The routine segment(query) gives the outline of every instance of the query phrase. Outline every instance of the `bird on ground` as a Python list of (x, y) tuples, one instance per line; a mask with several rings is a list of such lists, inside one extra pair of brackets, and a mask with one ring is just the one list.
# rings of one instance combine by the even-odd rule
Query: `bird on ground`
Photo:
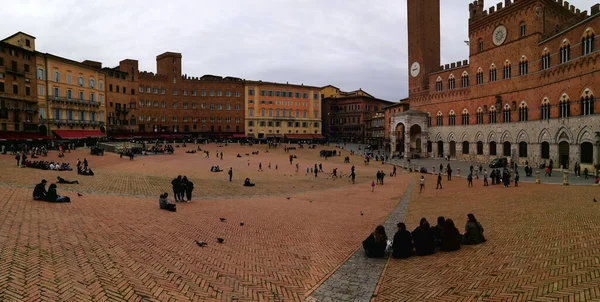
[(289, 197), (285, 198), (288, 200), (291, 198)]
[(219, 218), (221, 222), (224, 222), (228, 219), (225, 218)]
[(598, 201), (594, 198), (593, 201), (596, 202)]
[(244, 222), (240, 222), (240, 226), (244, 226)]
[(82, 197), (80, 196), (84, 196), (80, 193), (77, 193), (77, 196)]
[(224, 242), (224, 238), (217, 238), (217, 240), (219, 243), (223, 243)]
[(361, 216), (365, 214), (361, 211), (360, 214)]
[(207, 245), (208, 244), (202, 241), (195, 241), (195, 242), (198, 246), (202, 247)]

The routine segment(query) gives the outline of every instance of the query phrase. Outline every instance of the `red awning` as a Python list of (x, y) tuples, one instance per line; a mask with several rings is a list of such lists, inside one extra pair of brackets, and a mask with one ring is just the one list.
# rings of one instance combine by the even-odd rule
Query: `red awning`
[(314, 137), (314, 135), (312, 134), (285, 134), (285, 137), (289, 139), (313, 139)]
[(62, 139), (82, 139), (90, 137), (103, 137), (106, 135), (99, 130), (54, 130), (53, 132)]
[(39, 133), (17, 132), (0, 132), (0, 140), (6, 141), (9, 140), (39, 140), (50, 139), (50, 137), (41, 135)]
[(234, 134), (233, 133), (232, 138), (249, 138), (244, 134)]
[(267, 134), (267, 137), (279, 138), (283, 138), (283, 134)]
[(314, 134), (313, 137), (315, 139), (323, 139), (326, 138), (322, 135), (318, 134)]

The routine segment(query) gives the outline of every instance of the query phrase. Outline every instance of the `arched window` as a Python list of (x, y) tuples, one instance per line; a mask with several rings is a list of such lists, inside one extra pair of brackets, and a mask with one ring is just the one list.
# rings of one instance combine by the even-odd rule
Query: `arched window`
[(453, 74), (452, 73), (449, 77), (448, 82), (448, 89), (450, 90), (455, 89), (455, 78)]
[(496, 142), (493, 141), (489, 143), (489, 155), (490, 155), (494, 156), (497, 155), (497, 146)]
[(95, 80), (92, 78), (90, 78), (89, 81), (89, 87), (91, 88), (95, 88)]
[(521, 22), (520, 25), (520, 37), (522, 37), (526, 36), (526, 26), (525, 22)]
[(492, 64), (490, 68), (489, 74), (490, 72), (489, 81), (490, 82), (494, 82), (496, 81), (496, 77), (497, 73), (496, 72), (496, 68), (494, 64)]
[(544, 70), (550, 68), (551, 64), (551, 56), (550, 51), (546, 48), (545, 48), (543, 53), (541, 63), (542, 61), (542, 70)]
[(570, 100), (568, 96), (569, 95), (563, 94), (559, 102), (559, 110), (560, 114), (559, 117), (562, 118), (566, 118), (570, 116)]
[(469, 123), (469, 114), (467, 109), (465, 108), (462, 113), (462, 125), (468, 125)]
[(480, 52), (484, 51), (484, 46), (483, 39), (480, 38), (478, 41), (478, 51)]
[(449, 124), (450, 126), (454, 126), (455, 124), (455, 114), (453, 110), (451, 110), (449, 114)]
[(477, 144), (477, 155), (483, 155), (483, 143), (482, 141), (478, 141)]
[(594, 97), (592, 92), (588, 89), (586, 89), (581, 97), (581, 115), (590, 115), (594, 114)]
[(466, 71), (462, 73), (461, 80), (462, 88), (466, 88), (469, 87), (469, 76), (467, 72)]
[(469, 154), (469, 142), (467, 141), (463, 141), (462, 146), (462, 154)]
[(443, 116), (440, 110), (437, 114), (436, 119), (437, 119), (436, 124), (438, 126), (443, 126)]
[(591, 28), (587, 28), (583, 36), (582, 37), (581, 43), (582, 51), (582, 56), (587, 55), (593, 52), (594, 50), (594, 38), (595, 34)]
[(511, 121), (511, 110), (509, 105), (507, 104), (506, 104), (503, 109), (503, 122), (506, 123), (510, 123)]
[(479, 68), (477, 71), (476, 77), (476, 81), (477, 85), (479, 85), (483, 84), (484, 79), (483, 78), (483, 72), (482, 68)]
[(428, 127), (431, 127), (432, 125), (432, 120), (431, 116), (429, 112), (427, 112), (427, 123)]
[(438, 78), (436, 80), (436, 91), (441, 92), (443, 89), (443, 83), (442, 78), (438, 76)]
[(583, 142), (580, 146), (580, 162), (583, 163), (588, 164), (592, 164), (593, 162), (593, 144), (589, 142)]
[(503, 79), (510, 79), (511, 77), (511, 64), (509, 60), (506, 60), (504, 65), (503, 74)]
[(79, 76), (78, 79), (78, 86), (83, 87), (84, 83), (84, 79), (83, 76)]
[(506, 140), (503, 144), (503, 156), (510, 157), (511, 155), (511, 143), (507, 141)]
[(563, 44), (560, 48), (560, 53), (559, 51), (560, 57), (560, 63), (564, 63), (569, 61), (570, 59), (570, 44), (567, 39), (563, 40)]
[(261, 109), (261, 116), (263, 116), (264, 118), (265, 114), (265, 109)]
[(477, 110), (476, 114), (477, 124), (483, 124), (483, 111), (481, 107), (480, 106)]
[(521, 122), (528, 121), (528, 108), (527, 104), (524, 101), (520, 103), (519, 110), (519, 121)]
[(542, 120), (546, 120), (550, 119), (550, 106), (548, 98), (544, 98), (542, 102), (541, 109), (541, 118)]
[(489, 110), (489, 118), (490, 124), (495, 124), (496, 122), (497, 112), (495, 107), (493, 106), (491, 106)]
[(528, 157), (527, 156), (527, 143), (525, 142), (520, 142), (519, 145), (519, 157), (524, 158)]
[(519, 75), (524, 75), (528, 74), (528, 61), (526, 57), (524, 56), (522, 56), (520, 61), (519, 64)]

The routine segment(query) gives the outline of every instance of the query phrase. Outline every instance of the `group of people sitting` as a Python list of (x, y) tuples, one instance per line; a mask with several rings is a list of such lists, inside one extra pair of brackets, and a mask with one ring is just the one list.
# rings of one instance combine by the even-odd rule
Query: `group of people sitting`
[(224, 170), (220, 169), (219, 165), (215, 165), (217, 166), (212, 166), (210, 170), (212, 172), (221, 172)]
[(465, 229), (465, 233), (461, 235), (451, 218), (438, 217), (438, 221), (436, 226), (432, 227), (426, 219), (422, 218), (419, 225), (412, 233), (407, 230), (405, 223), (397, 223), (398, 229), (390, 245), (384, 226), (379, 225), (372, 234), (363, 241), (363, 247), (367, 256), (373, 258), (378, 258), (386, 256), (386, 251), (391, 249), (392, 257), (397, 258), (407, 258), (415, 254), (419, 256), (432, 255), (438, 247), (442, 251), (454, 251), (460, 249), (461, 245), (473, 245), (485, 242), (486, 240), (483, 234), (484, 230), (473, 214), (468, 214)]
[(184, 151), (189, 154), (193, 154), (197, 153), (197, 151), (192, 149), (193, 150), (190, 150)]
[(156, 154), (161, 153), (167, 153), (172, 154), (174, 153), (174, 149), (172, 145), (156, 145), (146, 150), (145, 154), (149, 153), (148, 152)]
[(252, 183), (249, 178), (246, 178), (244, 181), (244, 186), (250, 187), (254, 187), (255, 185), (255, 183)]
[(45, 170), (67, 171), (71, 171), (74, 170), (70, 167), (69, 163), (57, 163), (50, 161), (26, 161), (25, 164), (26, 167)]
[(94, 146), (90, 148), (90, 154), (92, 155), (103, 156), (104, 154), (104, 148), (96, 146)]
[(121, 150), (120, 154), (120, 158), (124, 158), (122, 157), (125, 156), (129, 157), (130, 160), (133, 160), (135, 155), (135, 153), (133, 149), (129, 148), (130, 149), (125, 149)]
[(33, 200), (41, 200), (51, 202), (70, 202), (70, 198), (67, 196), (61, 196), (57, 194), (57, 185), (53, 183), (49, 187), (47, 192), (45, 188), (47, 182), (44, 178), (40, 183), (35, 186), (33, 193)]

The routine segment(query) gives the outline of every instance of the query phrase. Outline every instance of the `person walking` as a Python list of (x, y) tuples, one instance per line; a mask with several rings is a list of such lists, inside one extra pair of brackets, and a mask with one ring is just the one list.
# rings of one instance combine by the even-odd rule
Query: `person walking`
[(451, 181), (452, 174), (452, 170), (450, 165), (448, 162), (447, 167), (447, 175), (448, 181)]
[(421, 174), (420, 183), (420, 193), (424, 190), (425, 180), (424, 176), (422, 175)]
[(232, 182), (232, 176), (233, 172), (232, 174), (232, 169), (231, 166), (228, 172), (229, 177), (229, 181)]
[(441, 184), (442, 178), (442, 172), (439, 172), (438, 175), (437, 180), (436, 189), (442, 189), (442, 182)]
[(376, 186), (375, 181), (372, 181), (371, 185), (372, 189), (372, 192), (374, 192), (375, 186)]
[(584, 173), (583, 171), (584, 175), (584, 179), (587, 180), (588, 178), (589, 171), (587, 167), (585, 168), (584, 169)]
[(488, 181), (488, 177), (487, 170), (485, 169), (483, 170), (484, 186), (489, 186)]
[(20, 159), (21, 159), (20, 153), (17, 152), (15, 157), (16, 161), (16, 162), (17, 167), (19, 167), (20, 163)]
[(518, 171), (515, 171), (514, 181), (515, 187), (518, 187), (519, 178), (519, 174)]
[(473, 187), (473, 174), (474, 173), (470, 172), (467, 177), (468, 183), (468, 187)]

